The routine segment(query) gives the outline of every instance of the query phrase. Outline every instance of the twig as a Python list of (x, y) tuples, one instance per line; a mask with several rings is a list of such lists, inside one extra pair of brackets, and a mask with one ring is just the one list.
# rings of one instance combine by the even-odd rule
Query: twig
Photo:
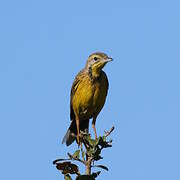
[(84, 164), (85, 165), (86, 165), (86, 161), (80, 159), (72, 156), (70, 153), (67, 153), (70, 158), (70, 160), (75, 160), (80, 162)]
[(93, 159), (93, 157), (88, 156), (86, 162), (85, 166), (86, 164), (86, 175), (91, 175), (91, 166), (92, 168), (91, 164)]
[(105, 131), (105, 137), (109, 136), (112, 132), (114, 129), (114, 125), (109, 131)]

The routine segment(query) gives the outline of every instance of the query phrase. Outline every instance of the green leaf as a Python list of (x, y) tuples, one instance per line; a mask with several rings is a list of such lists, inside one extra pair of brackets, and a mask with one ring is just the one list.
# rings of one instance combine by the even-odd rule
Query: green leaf
[(102, 172), (100, 171), (92, 173), (92, 176), (95, 178)]
[(108, 171), (108, 168), (106, 166), (102, 165), (96, 165), (92, 167), (98, 167)]
[(71, 176), (69, 174), (65, 174), (67, 175), (64, 175), (64, 179), (67, 180), (72, 180)]
[(97, 161), (102, 159), (104, 158), (99, 155), (98, 155), (94, 157), (94, 160)]
[(75, 151), (74, 155), (73, 153), (73, 158), (79, 158), (80, 154), (80, 150), (76, 150), (78, 151)]
[(92, 147), (96, 145), (96, 140), (90, 139), (89, 138), (89, 143)]
[(53, 164), (55, 164), (60, 161), (66, 161), (68, 159), (57, 159), (53, 161)]
[(62, 174), (79, 174), (79, 169), (77, 165), (70, 162), (71, 161), (65, 161), (67, 162), (57, 163), (56, 164), (56, 168), (62, 172)]
[(92, 147), (94, 148), (89, 148), (91, 149), (87, 150), (87, 154), (92, 157), (93, 156), (96, 154), (97, 148), (96, 147)]
[(103, 136), (102, 138), (105, 143), (106, 141), (106, 136)]
[(98, 145), (101, 138), (102, 137), (97, 138), (95, 141), (95, 145), (97, 146)]
[(101, 146), (101, 149), (105, 148), (112, 147), (111, 142), (112, 141), (108, 142), (106, 141), (106, 137), (104, 136), (102, 137), (100, 137), (99, 144), (97, 144)]
[(82, 157), (84, 161), (85, 159), (85, 153), (82, 149)]

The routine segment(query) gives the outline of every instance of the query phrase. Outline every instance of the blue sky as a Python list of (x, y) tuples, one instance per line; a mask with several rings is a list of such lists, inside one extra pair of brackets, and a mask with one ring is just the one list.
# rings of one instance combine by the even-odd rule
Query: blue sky
[(116, 129), (112, 135), (113, 147), (103, 152), (104, 160), (101, 162), (109, 167), (109, 172), (103, 172), (98, 178), (104, 180), (114, 179), (131, 180), (170, 180), (180, 180), (180, 146), (179, 142), (180, 134), (180, 27), (179, 18), (180, 20), (179, 1), (146, 0), (92, 1), (64, 1), (58, 0), (46, 1), (38, 0), (24, 1), (20, 0), (14, 1), (10, 0), (0, 2), (0, 100), (0, 136), (1, 146), (0, 151), (1, 167), (0, 179), (34, 180), (38, 179), (49, 180), (58, 180), (63, 178), (52, 164), (53, 160), (59, 157), (65, 157), (67, 151), (72, 151), (74, 145), (68, 148), (60, 143), (70, 123), (69, 114), (69, 97), (71, 85), (76, 74), (84, 65), (89, 54), (95, 51), (102, 51), (113, 57), (114, 61), (106, 66), (105, 70), (109, 78), (110, 85), (108, 97), (104, 108), (98, 118), (96, 127), (99, 135), (114, 125)]

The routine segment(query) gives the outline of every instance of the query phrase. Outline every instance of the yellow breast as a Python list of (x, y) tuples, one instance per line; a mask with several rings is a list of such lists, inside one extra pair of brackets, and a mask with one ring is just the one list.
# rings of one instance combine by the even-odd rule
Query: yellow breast
[(98, 115), (98, 114), (102, 108), (105, 102), (106, 97), (108, 88), (108, 82), (105, 73), (97, 79), (93, 81), (92, 80), (89, 76), (85, 76), (81, 79), (79, 83), (76, 91), (74, 95), (72, 100), (72, 104), (75, 114), (81, 119), (89, 119), (93, 117)]

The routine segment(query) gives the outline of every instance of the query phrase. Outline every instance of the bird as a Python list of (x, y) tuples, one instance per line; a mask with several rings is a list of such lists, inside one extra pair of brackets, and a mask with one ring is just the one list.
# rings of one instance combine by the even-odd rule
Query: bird
[(106, 54), (102, 52), (96, 52), (91, 54), (88, 58), (85, 66), (76, 76), (73, 83), (71, 88), (70, 99), (70, 115), (71, 123), (61, 143), (66, 143), (67, 146), (71, 145), (76, 139), (79, 146), (80, 142), (80, 131), (89, 132), (89, 120), (92, 119), (92, 127), (94, 131), (95, 137), (97, 140), (97, 135), (95, 125), (97, 117), (103, 107), (105, 103), (109, 85), (108, 79), (106, 73), (102, 70), (105, 65), (109, 62), (114, 60)]

